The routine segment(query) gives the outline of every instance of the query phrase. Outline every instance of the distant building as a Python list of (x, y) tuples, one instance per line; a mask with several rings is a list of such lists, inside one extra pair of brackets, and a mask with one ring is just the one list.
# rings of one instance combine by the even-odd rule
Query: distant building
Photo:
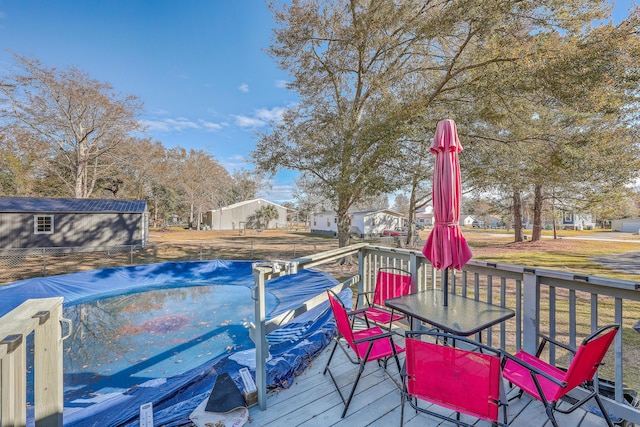
[[(390, 230), (401, 228), (404, 224), (404, 218), (402, 214), (388, 209), (380, 210), (350, 211), (351, 221), (351, 234), (361, 237), (373, 235), (380, 235), (385, 229)], [(325, 234), (335, 236), (338, 234), (337, 223), (337, 215), (335, 211), (327, 211), (323, 212), (311, 214), (310, 227), (312, 233)]]
[(416, 225), (424, 227), (431, 227), (434, 225), (434, 221), (433, 210), (431, 206), (427, 206), (423, 211), (417, 212), (415, 214), (416, 221)]
[(470, 215), (466, 215), (462, 214), (460, 217), (459, 224), (460, 226), (464, 226), (468, 227), (472, 226), (473, 222), (477, 220), (472, 216)]
[(617, 219), (611, 221), (611, 227), (612, 231), (626, 232), (633, 233), (640, 233), (640, 217), (631, 217), (629, 218)]
[(0, 250), (25, 248), (78, 247), (145, 245), (148, 240), (148, 214), (146, 201), (109, 199), (49, 198), (9, 197), (0, 197)]
[(595, 228), (595, 222), (594, 218), (592, 214), (581, 213), (577, 213), (565, 211), (562, 216), (561, 228), (571, 230), (591, 230)]
[(278, 213), (278, 217), (270, 221), (265, 228), (285, 228), (287, 223), (287, 208), (279, 204), (273, 203), (261, 198), (258, 198), (237, 203), (215, 210), (207, 211), (204, 218), (204, 225), (209, 228), (215, 230), (231, 230), (247, 228), (246, 225), (251, 216), (255, 214), (262, 206), (271, 205), (275, 207)]

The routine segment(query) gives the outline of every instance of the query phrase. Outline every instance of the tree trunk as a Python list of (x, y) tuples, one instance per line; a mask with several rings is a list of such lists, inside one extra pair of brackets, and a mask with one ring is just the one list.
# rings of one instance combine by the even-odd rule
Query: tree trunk
[(349, 245), (350, 243), (351, 218), (347, 210), (343, 209), (339, 209), (337, 212), (337, 227), (338, 235), (339, 247), (344, 247)]
[(415, 212), (416, 208), (415, 207), (416, 203), (415, 198), (415, 193), (412, 188), (409, 202), (408, 217), (408, 223), (406, 241), (406, 245), (412, 247), (414, 243), (415, 235), (414, 237), (415, 231)]
[(552, 202), (552, 210), (553, 230), (553, 236), (554, 240), (557, 239), (557, 223), (556, 219), (555, 200), (555, 190), (554, 192)]
[(523, 242), (522, 219), (522, 205), (521, 196), (518, 191), (514, 191), (513, 196), (513, 206), (514, 228), (514, 238), (515, 242)]
[(543, 199), (542, 192), (542, 185), (536, 184), (534, 192), (534, 217), (532, 235), (532, 241), (537, 241), (541, 240), (542, 220)]

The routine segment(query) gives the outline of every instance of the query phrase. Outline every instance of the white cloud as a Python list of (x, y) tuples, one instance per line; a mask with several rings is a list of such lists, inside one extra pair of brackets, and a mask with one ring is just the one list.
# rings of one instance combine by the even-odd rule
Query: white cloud
[(234, 115), (236, 125), (242, 127), (261, 127), (267, 124), (268, 122), (273, 121), (277, 122), (281, 120), (283, 114), (287, 109), (283, 107), (275, 107), (271, 109), (260, 109), (256, 110), (253, 116), (239, 115)]
[(203, 120), (199, 120), (199, 122), (206, 130), (213, 131), (218, 131), (222, 129), (223, 128), (223, 124), (216, 123)]
[(246, 167), (249, 166), (249, 161), (245, 156), (241, 155), (235, 155), (227, 158), (221, 163), (227, 170), (232, 171), (248, 168)]
[(200, 120), (196, 122), (186, 118), (167, 118), (165, 119), (159, 119), (141, 120), (140, 122), (148, 131), (155, 132), (178, 132), (186, 130), (191, 130), (204, 129), (210, 131), (218, 131), (225, 125), (222, 124)]
[(258, 118), (238, 115), (237, 115), (235, 116), (234, 116), (236, 124), (237, 125), (241, 127), (260, 127), (265, 125), (266, 123), (265, 121)]
[(249, 91), (249, 85), (245, 83), (243, 83), (238, 87), (238, 91), (239, 90), (244, 93), (248, 93)]
[(171, 130), (181, 131), (187, 129), (195, 129), (200, 128), (198, 124), (186, 118), (178, 118), (176, 119), (165, 119), (164, 122), (169, 126)]
[(293, 185), (272, 185), (270, 188), (260, 191), (255, 195), (257, 196), (273, 202), (280, 203), (287, 201), (294, 201), (293, 195), (294, 187)]
[(286, 109), (283, 107), (275, 107), (271, 109), (260, 109), (256, 111), (256, 117), (262, 120), (269, 121), (280, 121), (284, 112)]
[(276, 80), (274, 84), (275, 87), (278, 88), (286, 89), (287, 87), (288, 82), (284, 80)]

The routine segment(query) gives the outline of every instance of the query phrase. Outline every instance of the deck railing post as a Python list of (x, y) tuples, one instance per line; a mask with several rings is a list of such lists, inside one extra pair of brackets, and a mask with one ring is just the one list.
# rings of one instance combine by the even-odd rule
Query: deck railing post
[(260, 267), (254, 268), (253, 272), (255, 283), (252, 296), (255, 302), (255, 320), (254, 318), (255, 332), (254, 339), (256, 354), (256, 385), (258, 393), (258, 402), (261, 410), (266, 409), (266, 361), (269, 354), (265, 331), (266, 314), (265, 293), (265, 275)]
[(0, 362), (1, 366), (0, 376), (1, 380), (0, 387), (0, 425), (5, 426), (26, 426), (26, 343), (22, 334), (15, 334), (3, 338), (0, 345), (6, 345), (6, 354)]
[[(366, 248), (361, 248), (358, 252), (358, 273), (359, 277), (358, 284), (358, 291), (357, 289), (358, 294), (364, 292), (365, 268), (365, 260), (367, 259), (366, 254)], [(363, 301), (357, 300), (357, 306), (360, 307)], [(361, 298), (363, 297), (358, 297)]]
[(60, 321), (62, 317), (62, 304), (49, 311), (38, 312), (34, 317), (40, 318), (40, 325), (35, 329), (34, 340), (35, 353), (34, 358), (34, 373), (35, 423), (36, 427), (61, 427), (63, 423), (64, 398), (63, 391), (63, 355), (62, 330)]
[(524, 268), (523, 277), (523, 338), (524, 336), (523, 345), (524, 350), (534, 355), (537, 349), (540, 320), (540, 287), (539, 278), (535, 273), (535, 269)]
[(411, 287), (412, 291), (410, 292), (414, 293), (418, 291), (417, 281), (418, 275), (418, 257), (417, 257), (415, 252), (411, 252), (410, 257), (409, 267), (409, 271), (411, 274), (412, 280)]

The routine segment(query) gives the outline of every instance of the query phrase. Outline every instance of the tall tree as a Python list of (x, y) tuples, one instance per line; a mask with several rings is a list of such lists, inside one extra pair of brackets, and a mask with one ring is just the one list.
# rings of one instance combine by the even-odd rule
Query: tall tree
[[(554, 26), (566, 28), (586, 17), (597, 17), (588, 8), (599, 3), (595, 0), (580, 0), (568, 3), (560, 0), (551, 0), (543, 3), (459, 0), (442, 1), (388, 0), (333, 0), (321, 2), (314, 0), (294, 0), (280, 8), (272, 6), (277, 24), (270, 53), (293, 78), (289, 86), (299, 94), (301, 103), (284, 114), (283, 121), (273, 125), (270, 133), (262, 134), (253, 158), (259, 167), (272, 172), (281, 168), (295, 169), (315, 175), (337, 212), (339, 245), (348, 244), (350, 226), (348, 210), (357, 201), (365, 196), (393, 191), (407, 185), (406, 174), (401, 173), (415, 164), (398, 142), (413, 136), (410, 129), (434, 111), (452, 113), (470, 110), (468, 88), (478, 85), (489, 71), (499, 68), (501, 64), (526, 60), (534, 44), (522, 42), (524, 35)], [(417, 181), (422, 179), (424, 171), (420, 169)], [(422, 144), (425, 138), (411, 138)]]
[(411, 56), (415, 45), (402, 26), (416, 25), (421, 12), (407, 2), (399, 2), (398, 6), (389, 1), (371, 2), (331, 0), (326, 2), (296, 1), (279, 9), (272, 7), (278, 25), (270, 52), (293, 77), (290, 87), (298, 92), (301, 98), (300, 104), (286, 112), (281, 123), (274, 124), (271, 133), (262, 134), (253, 158), (260, 168), (272, 172), (280, 168), (290, 168), (315, 176), (326, 198), (330, 200), (338, 215), (338, 237), (340, 246), (348, 245), (350, 226), (349, 208), (366, 196), (386, 193), (394, 189), (393, 170), (389, 170), (390, 160), (402, 156), (394, 145), (400, 135), (388, 107), (394, 96), (393, 87), (412, 71), (403, 65), (405, 55)]
[(488, 78), (487, 82), (475, 100), (479, 112), (470, 135), (472, 146), (461, 156), (463, 165), (477, 189), (499, 189), (513, 194), (516, 240), (522, 240), (519, 202), (522, 195), (531, 194), (533, 202), (533, 240), (540, 240), (544, 205), (560, 206), (568, 210), (586, 210), (604, 194), (616, 195), (637, 175), (639, 158), (637, 126), (632, 125), (638, 114), (636, 102), (638, 69), (638, 10), (617, 27), (608, 24), (596, 27), (576, 25), (567, 32), (548, 31), (530, 34), (538, 52), (527, 61), (509, 64)]
[(16, 68), (0, 81), (0, 118), (5, 122), (5, 128), (16, 136), (33, 142), (42, 155), (39, 166), (48, 171), (51, 177), (55, 177), (66, 186), (68, 195), (79, 198), (86, 198), (92, 195), (98, 180), (109, 174), (114, 161), (110, 156), (111, 152), (133, 132), (141, 129), (137, 119), (142, 106), (135, 96), (118, 96), (110, 85), (90, 78), (88, 74), (76, 68), (71, 68), (62, 71), (44, 66), (37, 60), (15, 55)]

